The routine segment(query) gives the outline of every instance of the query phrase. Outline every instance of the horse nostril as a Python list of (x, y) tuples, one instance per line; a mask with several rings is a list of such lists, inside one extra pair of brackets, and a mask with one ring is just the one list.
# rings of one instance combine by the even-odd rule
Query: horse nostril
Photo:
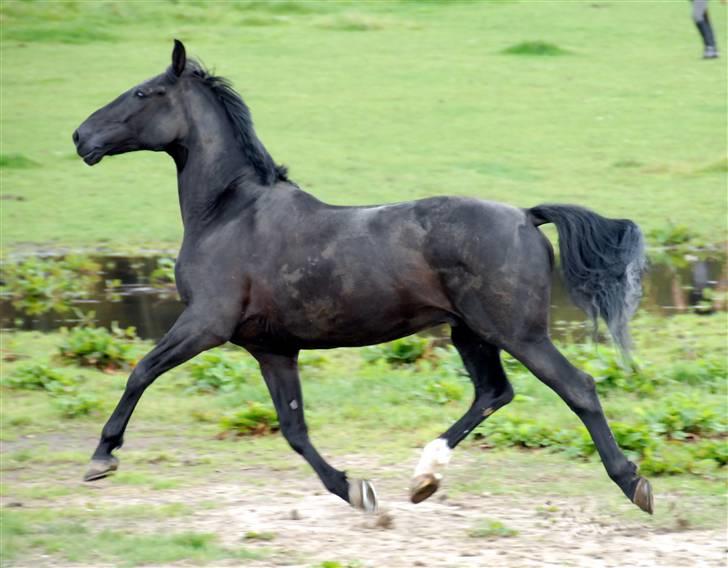
[(78, 145), (79, 139), (78, 129), (73, 132), (72, 138), (75, 144)]

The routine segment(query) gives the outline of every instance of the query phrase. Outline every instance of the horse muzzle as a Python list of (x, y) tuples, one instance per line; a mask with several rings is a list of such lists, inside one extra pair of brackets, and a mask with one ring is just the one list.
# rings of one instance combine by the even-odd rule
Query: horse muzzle
[(87, 165), (91, 166), (101, 161), (105, 154), (105, 150), (104, 145), (93, 142), (93, 137), (85, 136), (83, 130), (83, 124), (79, 129), (75, 130), (72, 136), (78, 155), (82, 158)]

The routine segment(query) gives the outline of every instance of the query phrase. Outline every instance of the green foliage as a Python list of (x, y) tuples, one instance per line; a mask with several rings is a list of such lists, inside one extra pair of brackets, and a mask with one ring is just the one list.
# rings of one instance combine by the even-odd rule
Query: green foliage
[(74, 418), (90, 414), (102, 408), (102, 402), (98, 397), (84, 389), (78, 380), (70, 377), (59, 371), (37, 362), (30, 362), (18, 366), (3, 382), (3, 386), (14, 389), (29, 390), (42, 390), (48, 392), (51, 396), (53, 405), (64, 418)]
[(64, 258), (51, 258), (29, 257), (16, 262), (5, 262), (2, 268), (3, 292), (10, 296), (14, 307), (25, 312), (29, 315), (37, 315), (52, 311), (64, 313), (70, 310), (73, 301), (87, 296), (100, 279), (99, 274), (100, 266), (86, 256), (70, 255)]
[(104, 405), (102, 400), (98, 396), (94, 394), (76, 387), (69, 387), (54, 393), (53, 404), (54, 406), (64, 418), (76, 418), (94, 414), (103, 409)]
[(150, 275), (150, 283), (156, 287), (169, 287), (175, 285), (175, 259), (167, 257), (164, 257), (157, 259), (157, 265)]
[[(661, 399), (647, 409), (639, 407), (633, 410), (629, 422), (612, 420), (610, 425), (617, 443), (630, 459), (639, 461), (642, 473), (659, 474), (702, 473), (709, 469), (725, 465), (728, 449), (725, 437), (728, 432), (724, 414), (719, 407), (707, 404), (699, 395), (690, 397), (677, 393)], [(562, 428), (554, 427), (545, 421), (518, 414), (505, 413), (496, 420), (487, 421), (480, 429), (489, 443), (498, 446), (511, 446), (529, 448), (545, 448), (577, 457), (588, 457), (596, 451), (584, 427)], [(701, 436), (711, 438), (694, 441)]]
[(728, 376), (728, 369), (726, 366), (726, 358), (722, 356), (715, 357), (703, 357), (692, 360), (677, 360), (669, 367), (667, 371), (669, 378), (675, 382), (698, 386), (709, 389), (715, 386), (725, 387), (725, 381)]
[(565, 50), (557, 45), (549, 42), (541, 41), (528, 41), (524, 42), (521, 42), (503, 50), (502, 53), (512, 55), (541, 56), (557, 56), (569, 54), (569, 51)]
[(687, 226), (683, 224), (676, 224), (669, 220), (666, 224), (649, 231), (647, 235), (651, 242), (658, 246), (665, 247), (674, 247), (687, 244), (695, 238), (695, 233)]
[(383, 359), (388, 363), (395, 366), (402, 365), (411, 365), (424, 358), (429, 352), (431, 347), (429, 339), (420, 335), (412, 335), (407, 337), (402, 338), (383, 344), (365, 348), (361, 351), (366, 362), (373, 362)]
[(263, 435), (275, 432), (279, 430), (280, 426), (277, 414), (273, 408), (256, 403), (251, 402), (244, 408), (238, 410), (223, 417), (220, 422), (221, 430), (221, 435), (233, 434), (237, 436), (254, 435)]
[(656, 380), (643, 371), (638, 359), (634, 359), (631, 363), (624, 362), (616, 350), (585, 343), (576, 343), (562, 346), (561, 350), (573, 365), (592, 376), (596, 384), (597, 391), (600, 395), (615, 390), (626, 392), (636, 392), (647, 394), (654, 392)]
[(233, 358), (224, 351), (220, 349), (206, 352), (195, 358), (187, 367), (190, 375), (191, 383), (188, 390), (194, 392), (210, 393), (215, 392), (232, 392), (248, 381), (252, 375), (258, 375), (257, 366), (250, 358), (245, 359)]
[(690, 396), (680, 393), (676, 393), (660, 400), (660, 404), (649, 406), (647, 410), (643, 412), (644, 420), (652, 426), (653, 431), (661, 435), (674, 440), (683, 440), (699, 436), (719, 435), (728, 432), (726, 421), (725, 407), (721, 409), (708, 406), (702, 397), (696, 395)]
[(44, 390), (50, 392), (55, 392), (61, 390), (65, 387), (73, 385), (75, 381), (64, 374), (43, 364), (35, 362), (31, 362), (22, 364), (12, 373), (3, 380), (3, 386), (14, 389), (31, 390)]
[(491, 539), (509, 537), (517, 536), (518, 531), (510, 528), (500, 521), (489, 519), (483, 519), (469, 529), (467, 533), (470, 538)]
[(134, 355), (136, 335), (135, 328), (131, 327), (123, 329), (113, 323), (111, 331), (104, 328), (88, 327), (78, 327), (71, 330), (62, 329), (63, 340), (59, 346), (59, 355), (61, 360), (74, 363), (83, 366), (92, 366), (102, 370), (114, 370), (127, 368), (133, 365), (135, 361)]

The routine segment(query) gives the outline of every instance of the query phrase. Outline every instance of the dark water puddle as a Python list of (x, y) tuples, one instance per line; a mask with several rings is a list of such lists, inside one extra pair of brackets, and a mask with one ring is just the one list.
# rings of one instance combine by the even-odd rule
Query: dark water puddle
[[(0, 298), (0, 328), (7, 329), (50, 331), (91, 319), (96, 325), (108, 327), (114, 322), (123, 327), (134, 326), (139, 336), (146, 339), (159, 339), (171, 326), (183, 309), (173, 285), (164, 287), (151, 285), (151, 277), (161, 257), (96, 256), (91, 258), (102, 267), (95, 288), (83, 299), (71, 302), (73, 310), (60, 314), (53, 311), (32, 316), (15, 307), (9, 298)], [(640, 309), (667, 316), (677, 313), (690, 312), (707, 313), (717, 309), (725, 309), (725, 301), (719, 299), (728, 288), (724, 257), (711, 255), (701, 259), (697, 256), (681, 257), (678, 262), (660, 262), (652, 265), (644, 279), (644, 295)], [(583, 313), (570, 302), (559, 272), (555, 271), (553, 279), (551, 315), (551, 332), (554, 337), (578, 339), (588, 335), (590, 327)], [(89, 318), (91, 310), (95, 316)]]

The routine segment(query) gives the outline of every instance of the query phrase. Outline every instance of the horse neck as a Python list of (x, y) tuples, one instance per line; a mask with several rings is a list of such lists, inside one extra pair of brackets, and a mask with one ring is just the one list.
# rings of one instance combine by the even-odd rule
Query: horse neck
[(259, 184), (255, 183), (256, 175), (253, 167), (236, 138), (231, 125), (223, 109), (211, 103), (211, 97), (198, 93), (198, 101), (194, 101), (187, 107), (199, 109), (194, 115), (188, 116), (188, 127), (185, 136), (167, 149), (168, 153), (173, 157), (177, 167), (179, 201), (185, 233), (203, 224), (213, 211), (221, 196), (232, 183), (237, 183), (236, 191), (256, 192), (260, 190)]

